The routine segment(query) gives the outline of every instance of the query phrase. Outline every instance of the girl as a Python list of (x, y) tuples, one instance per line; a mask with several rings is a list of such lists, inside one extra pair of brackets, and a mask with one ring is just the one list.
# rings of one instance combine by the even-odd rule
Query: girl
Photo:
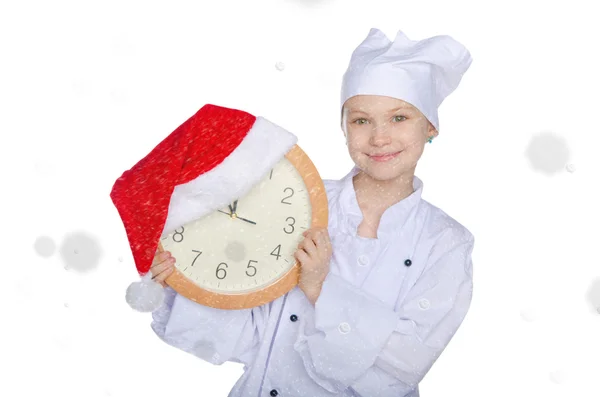
[[(472, 61), (468, 50), (449, 36), (437, 36), (420, 41), (411, 41), (401, 32), (391, 41), (379, 30), (371, 29), (368, 36), (354, 51), (343, 80), (341, 103), (342, 128), (354, 167), (342, 180), (324, 180), (329, 202), (329, 229), (310, 229), (295, 254), (302, 267), (299, 286), (270, 304), (243, 310), (221, 310), (196, 304), (167, 287), (165, 304), (153, 313), (152, 329), (166, 342), (216, 365), (230, 361), (244, 364), (244, 373), (228, 396), (326, 397), (419, 396), (418, 385), (454, 335), (467, 313), (472, 297), (472, 253), (474, 238), (468, 230), (444, 212), (421, 198), (424, 183), (413, 174), (426, 144), (438, 135), (437, 107), (454, 90)], [(155, 280), (162, 283), (173, 270), (174, 261), (167, 252), (156, 255), (151, 271)]]

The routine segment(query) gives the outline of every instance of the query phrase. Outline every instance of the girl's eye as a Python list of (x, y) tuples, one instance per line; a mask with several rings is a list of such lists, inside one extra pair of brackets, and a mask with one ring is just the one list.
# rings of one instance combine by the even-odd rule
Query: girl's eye
[(355, 119), (353, 123), (361, 125), (362, 124), (366, 123), (367, 120), (363, 118)]
[(394, 117), (394, 121), (404, 121), (398, 118), (406, 119), (406, 117), (401, 115), (396, 116)]

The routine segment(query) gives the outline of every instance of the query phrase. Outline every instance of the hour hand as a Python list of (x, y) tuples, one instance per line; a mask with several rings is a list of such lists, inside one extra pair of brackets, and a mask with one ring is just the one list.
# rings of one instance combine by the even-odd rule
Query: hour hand
[(237, 204), (238, 200), (236, 200), (232, 203), (234, 204), (229, 204), (228, 206), (231, 215), (235, 214), (237, 209)]

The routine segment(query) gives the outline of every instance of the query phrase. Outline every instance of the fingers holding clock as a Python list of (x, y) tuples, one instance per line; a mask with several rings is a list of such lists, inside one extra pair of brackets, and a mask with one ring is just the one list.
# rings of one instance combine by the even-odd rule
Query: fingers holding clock
[(301, 266), (301, 273), (304, 273), (309, 265), (311, 261), (310, 256), (303, 250), (304, 249), (298, 248), (294, 254), (294, 257), (297, 259)]
[(163, 251), (157, 251), (153, 259), (152, 265), (153, 267), (162, 263), (167, 262), (172, 260), (174, 264), (174, 262), (175, 258), (171, 255), (170, 251), (165, 250)]
[(331, 255), (331, 246), (327, 229), (317, 228), (307, 230), (303, 234), (304, 238), (300, 243), (294, 255), (300, 264), (299, 287), (309, 296), (313, 296), (315, 292), (324, 281), (329, 271), (329, 267)]
[(327, 268), (328, 266), (332, 251), (329, 235), (327, 229), (321, 228), (314, 228), (308, 230), (303, 233), (304, 239), (299, 244), (296, 253), (296, 257), (304, 267), (321, 268)]
[(152, 279), (160, 284), (164, 287), (166, 287), (165, 280), (174, 270), (175, 258), (172, 257), (169, 251), (158, 252), (157, 250), (152, 265), (150, 269), (152, 275)]
[(171, 266), (157, 274), (153, 276), (152, 280), (160, 284), (161, 286), (166, 287), (166, 283), (165, 280), (173, 273), (174, 269), (175, 268)]
[(302, 235), (306, 238), (301, 242), (302, 247), (308, 249), (307, 251), (311, 256), (313, 255), (320, 256), (324, 258), (328, 258), (331, 254), (332, 250), (331, 243), (328, 231), (326, 228), (319, 227), (315, 227), (305, 231)]
[(299, 243), (298, 248), (305, 251), (310, 257), (316, 257), (318, 254), (317, 246), (315, 242), (312, 238), (312, 236), (306, 235), (305, 234), (305, 238)]

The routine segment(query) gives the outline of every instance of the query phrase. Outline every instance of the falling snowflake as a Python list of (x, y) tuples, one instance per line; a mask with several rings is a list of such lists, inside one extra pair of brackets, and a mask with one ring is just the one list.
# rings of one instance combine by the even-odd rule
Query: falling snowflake
[(134, 55), (136, 51), (136, 47), (130, 40), (128, 36), (125, 32), (121, 32), (112, 38), (112, 45), (113, 55), (118, 56), (129, 56)]
[(276, 69), (280, 71), (283, 71), (285, 68), (285, 64), (282, 62), (277, 62), (275, 65)]
[(90, 94), (91, 92), (91, 87), (89, 81), (82, 80), (78, 80), (73, 82), (72, 81), (71, 88), (77, 96), (85, 96)]
[(591, 284), (586, 294), (586, 299), (595, 314), (600, 312), (600, 278), (596, 278)]
[(94, 237), (84, 232), (76, 232), (67, 236), (63, 242), (60, 249), (60, 254), (65, 264), (65, 268), (83, 272), (89, 271), (95, 268), (98, 264), (102, 255), (102, 251), (99, 244)]
[(522, 309), (520, 315), (521, 313), (521, 317), (524, 321), (531, 322), (535, 321), (537, 317), (533, 310), (529, 309)]
[(34, 249), (38, 255), (43, 256), (41, 257), (47, 258), (51, 256), (55, 253), (56, 249), (56, 245), (54, 241), (50, 237), (44, 236), (40, 236), (35, 240), (34, 245)]
[(125, 90), (123, 89), (115, 89), (111, 90), (110, 95), (111, 98), (114, 103), (122, 103), (127, 102), (128, 96)]
[(34, 164), (34, 169), (36, 174), (41, 177), (48, 177), (55, 173), (54, 166), (48, 162), (47, 161), (43, 161), (39, 160), (41, 161), (36, 161)]
[(549, 132), (545, 132), (533, 137), (526, 151), (526, 155), (533, 169), (548, 174), (555, 174), (561, 170), (567, 162), (569, 157), (569, 152), (566, 141), (564, 138)]
[(72, 343), (72, 339), (71, 339), (66, 335), (58, 335), (54, 337), (54, 344), (58, 346), (60, 350), (65, 351), (66, 351), (70, 350)]
[(304, 6), (310, 7), (313, 6), (318, 6), (325, 2), (325, 0), (300, 0), (299, 3), (300, 3)]
[(559, 370), (556, 370), (552, 372), (551, 372), (549, 376), (551, 381), (557, 384), (559, 384), (564, 383), (564, 382), (566, 379), (566, 373), (565, 375), (564, 371)]
[(575, 165), (571, 163), (572, 164), (567, 164), (566, 167), (565, 167), (568, 172), (573, 173), (575, 170)]

